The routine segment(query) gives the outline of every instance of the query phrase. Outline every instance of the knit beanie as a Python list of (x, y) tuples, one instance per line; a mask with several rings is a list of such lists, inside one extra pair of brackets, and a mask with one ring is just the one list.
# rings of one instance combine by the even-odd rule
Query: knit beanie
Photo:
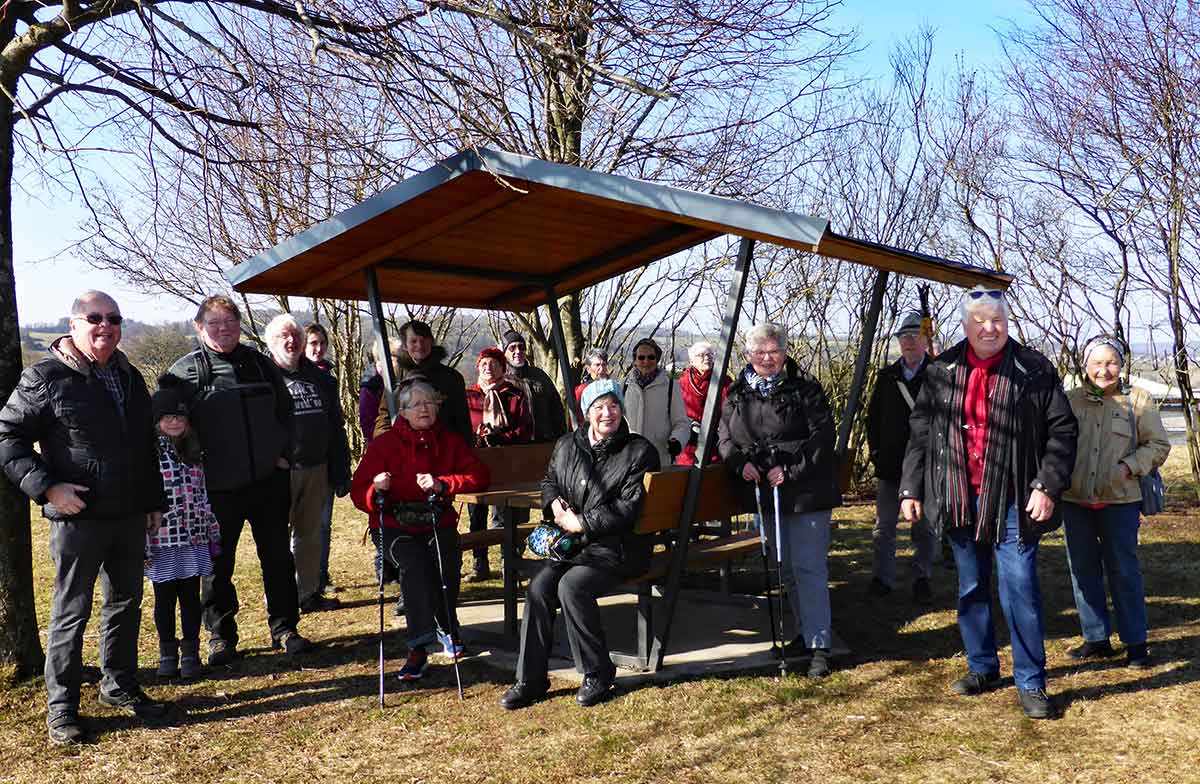
[(511, 344), (518, 343), (524, 346), (526, 342), (522, 335), (514, 330), (507, 330), (502, 337), (501, 346), (505, 351)]
[(495, 360), (500, 364), (502, 373), (507, 371), (507, 360), (503, 351), (496, 347), (489, 347), (482, 350), (479, 354), (476, 361), (476, 367), (484, 358), (489, 358)]
[(168, 373), (160, 376), (157, 381), (158, 388), (152, 397), (152, 410), (153, 420), (156, 424), (161, 418), (168, 415), (188, 416), (191, 401), (194, 395), (195, 388), (190, 382)]
[(596, 400), (606, 395), (613, 395), (617, 400), (623, 411), (625, 407), (621, 386), (614, 379), (599, 379), (588, 384), (582, 392), (581, 401), (582, 410), (585, 414)]

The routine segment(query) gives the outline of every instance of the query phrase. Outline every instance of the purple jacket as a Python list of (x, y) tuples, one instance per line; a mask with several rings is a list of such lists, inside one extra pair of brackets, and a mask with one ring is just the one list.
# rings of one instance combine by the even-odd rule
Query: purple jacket
[(362, 382), (360, 388), (358, 409), (360, 428), (366, 442), (369, 446), (373, 438), (375, 421), (379, 411), (383, 390), (383, 381), (381, 375), (375, 374)]

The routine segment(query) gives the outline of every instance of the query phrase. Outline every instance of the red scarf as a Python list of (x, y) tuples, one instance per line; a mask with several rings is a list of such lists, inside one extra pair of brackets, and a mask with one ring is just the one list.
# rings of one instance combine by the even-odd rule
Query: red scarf
[(1004, 352), (1000, 351), (988, 359), (980, 359), (968, 345), (967, 350), (967, 361), (970, 371), (965, 394), (964, 407), (966, 436), (967, 468), (970, 485), (977, 493), (982, 484), (984, 469), (984, 452), (986, 443), (989, 395), (995, 383), (995, 376), (994, 372), (1004, 357)]

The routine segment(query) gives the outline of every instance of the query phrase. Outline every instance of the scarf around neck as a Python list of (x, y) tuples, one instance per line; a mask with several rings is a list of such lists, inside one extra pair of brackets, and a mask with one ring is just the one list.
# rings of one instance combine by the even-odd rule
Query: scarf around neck
[(651, 373), (644, 376), (635, 368), (633, 371), (633, 378), (640, 388), (645, 388), (655, 380), (661, 372), (661, 368), (657, 368)]
[(748, 385), (762, 396), (765, 397), (769, 396), (773, 390), (778, 384), (782, 378), (782, 371), (767, 377), (759, 376), (754, 370), (752, 365), (747, 365), (743, 373), (743, 377)]
[(500, 391), (504, 386), (503, 381), (499, 381), (495, 384), (487, 385), (481, 381), (477, 384), (483, 395), (483, 402), (481, 426), (486, 426), (493, 431), (502, 431), (509, 429), (509, 419)]

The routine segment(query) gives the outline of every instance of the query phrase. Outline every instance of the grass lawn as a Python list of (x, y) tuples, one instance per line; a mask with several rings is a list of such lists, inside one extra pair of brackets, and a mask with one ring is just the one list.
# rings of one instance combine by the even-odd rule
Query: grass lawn
[[(872, 603), (861, 598), (870, 575), (871, 506), (861, 503), (842, 508), (830, 555), (834, 625), (856, 654), (823, 683), (767, 673), (680, 681), (639, 688), (592, 710), (577, 708), (570, 685), (556, 683), (551, 700), (512, 714), (496, 705), (512, 675), (469, 659), (463, 666), (468, 700), (458, 704), (448, 662), (437, 663), (415, 689), (394, 680), (405, 648), (399, 631), (389, 633), (389, 707), (381, 715), (376, 700), (376, 609), (368, 549), (359, 545), (362, 518), (345, 502), (336, 507), (333, 573), (344, 608), (303, 618), (301, 629), (323, 647), (298, 663), (270, 650), (256, 560), (248, 534), (239, 551), (242, 644), (248, 655), (235, 667), (190, 685), (158, 684), (153, 674), (157, 654), (149, 590), (143, 604), (142, 681), (154, 696), (176, 700), (185, 714), (174, 726), (149, 728), (97, 704), (95, 685), (84, 685), (82, 710), (98, 736), (97, 743), (73, 751), (50, 747), (44, 737), (44, 695), (40, 681), (0, 689), (0, 782), (251, 782), (296, 780), (419, 782), (834, 782), (881, 781), (1200, 782), (1200, 698), (1197, 635), (1200, 631), (1200, 536), (1196, 529), (1195, 488), (1182, 480), (1186, 460), (1177, 447), (1167, 470), (1173, 502), (1170, 512), (1143, 524), (1141, 548), (1155, 667), (1142, 673), (1126, 669), (1122, 659), (1079, 665), (1063, 654), (1080, 639), (1060, 533), (1044, 538), (1040, 560), (1044, 594), (1050, 688), (1064, 716), (1053, 722), (1032, 722), (1020, 714), (1012, 686), (977, 698), (955, 698), (946, 686), (965, 670), (953, 609), (954, 573), (935, 571), (936, 606), (922, 613), (899, 591), (890, 600)], [(37, 519), (34, 530), (38, 615), (45, 628), (50, 588), (45, 522)], [(498, 594), (498, 583), (464, 587), (464, 600)], [(95, 619), (89, 627), (85, 662), (95, 663)], [(1002, 668), (1010, 675), (1010, 658), (1002, 650)]]

